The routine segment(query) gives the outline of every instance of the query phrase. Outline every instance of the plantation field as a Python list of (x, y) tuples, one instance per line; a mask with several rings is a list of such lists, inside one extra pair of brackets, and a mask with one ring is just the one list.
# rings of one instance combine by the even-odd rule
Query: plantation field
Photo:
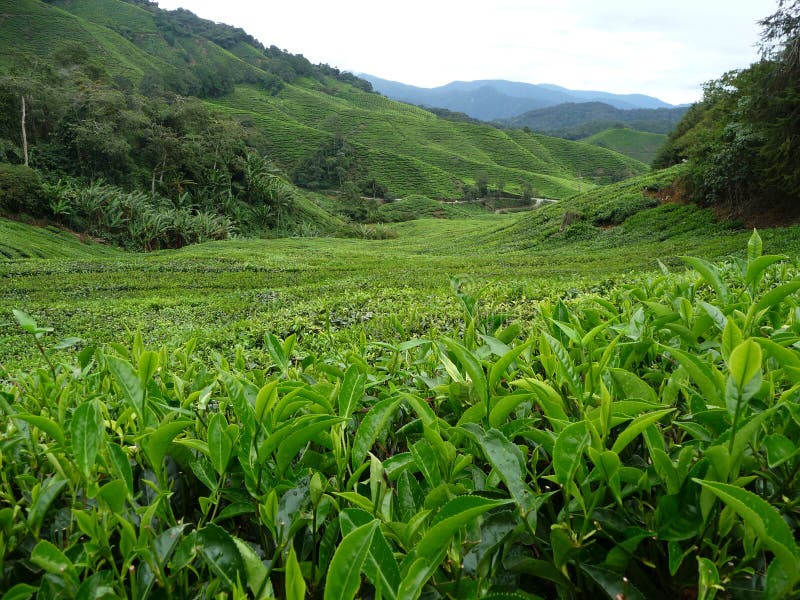
[[(0, 588), (15, 598), (91, 597), (98, 590), (121, 597), (321, 598), (524, 598), (579, 597), (672, 598), (692, 593), (710, 599), (719, 589), (736, 597), (783, 597), (798, 585), (797, 446), (800, 330), (796, 321), (800, 240), (797, 228), (766, 231), (760, 236), (713, 224), (708, 213), (643, 206), (646, 196), (617, 188), (618, 203), (571, 199), (587, 223), (611, 211), (616, 227), (584, 226), (578, 234), (547, 229), (568, 207), (555, 205), (531, 214), (419, 220), (395, 225), (396, 239), (370, 241), (317, 238), (217, 242), (143, 256), (66, 243), (60, 256), (53, 245), (46, 258), (1, 260), (0, 440)], [(1, 222), (21, 257), (42, 243), (23, 225)], [(642, 222), (652, 219), (674, 235), (667, 240), (644, 239)], [(533, 222), (543, 228), (539, 238), (530, 235)], [(720, 265), (705, 261), (734, 254)]]
[(460, 182), (473, 183), (483, 173), (494, 186), (502, 182), (508, 190), (518, 192), (526, 182), (540, 195), (557, 198), (570, 196), (577, 191), (645, 172), (647, 167), (641, 162), (605, 148), (516, 131), (504, 131), (488, 126), (452, 122), (437, 118), (429, 112), (358, 91), (341, 84), (322, 93), (318, 82), (301, 80), (271, 97), (253, 86), (238, 86), (234, 93), (213, 102), (213, 106), (245, 120), (250, 119), (265, 130), (270, 155), (285, 160), (297, 160), (311, 153), (322, 140), (334, 134), (343, 136), (355, 145), (359, 158), (371, 174), (396, 194), (423, 194), (433, 198), (456, 198), (460, 196)]
[(610, 149), (633, 158), (646, 164), (650, 164), (661, 146), (665, 143), (667, 136), (663, 134), (653, 133), (624, 128), (611, 128), (583, 139), (583, 142)]

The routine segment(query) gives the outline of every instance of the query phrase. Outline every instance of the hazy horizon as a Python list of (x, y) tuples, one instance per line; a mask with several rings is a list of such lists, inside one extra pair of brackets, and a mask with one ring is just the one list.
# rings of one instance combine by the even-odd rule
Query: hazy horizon
[(315, 62), (421, 87), (436, 87), (454, 81), (501, 79), (530, 83), (549, 83), (576, 90), (598, 90), (622, 94), (638, 93), (654, 96), (675, 105), (700, 100), (703, 84), (730, 70), (747, 67), (756, 60), (760, 29), (756, 22), (778, 9), (775, 0), (750, 0), (746, 2), (674, 0), (668, 4), (647, 4), (634, 0), (608, 0), (601, 4), (579, 0), (564, 0), (557, 6), (543, 0), (501, 0), (488, 7), (474, 0), (430, 2), (411, 0), (399, 8), (381, 6), (362, 0), (346, 0), (332, 5), (302, 0), (269, 7), (248, 0), (159, 0), (159, 6), (167, 9), (186, 8), (201, 17), (243, 28), (267, 46), (272, 45), (303, 55)]

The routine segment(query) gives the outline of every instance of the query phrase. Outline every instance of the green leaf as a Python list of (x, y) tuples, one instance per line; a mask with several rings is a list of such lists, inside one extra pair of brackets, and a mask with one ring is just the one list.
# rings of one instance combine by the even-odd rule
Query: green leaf
[(43, 569), (46, 572), (62, 576), (74, 576), (74, 568), (72, 563), (63, 552), (50, 542), (46, 540), (40, 540), (31, 552), (31, 562)]
[(728, 320), (724, 313), (717, 307), (704, 301), (700, 301), (699, 304), (712, 319), (717, 327), (722, 331), (724, 331), (727, 324)]
[(46, 417), (35, 415), (19, 414), (14, 416), (14, 418), (27, 422), (47, 434), (61, 445), (65, 445), (66, 441), (65, 440), (64, 434), (59, 424)]
[(617, 391), (622, 399), (640, 399), (652, 404), (658, 403), (658, 398), (656, 393), (651, 387), (632, 372), (623, 369), (611, 368), (609, 373)]
[(397, 593), (397, 598), (403, 600), (416, 600), (421, 594), (424, 586), (438, 565), (432, 567), (426, 559), (422, 558), (418, 558), (409, 565)]
[(329, 566), (324, 593), (324, 600), (353, 600), (358, 592), (361, 581), (360, 573), (367, 557), (373, 536), (378, 526), (378, 521), (374, 520), (357, 528), (344, 537), (336, 550)]
[(494, 390), (502, 377), (503, 377), (510, 366), (535, 340), (530, 341), (519, 345), (508, 351), (496, 362), (492, 366), (489, 374), (488, 383), (489, 390)]
[(402, 401), (400, 398), (389, 398), (374, 405), (362, 420), (354, 437), (351, 452), (351, 465), (355, 468), (362, 463), (375, 441), (394, 415)]
[(152, 351), (145, 351), (140, 355), (138, 362), (138, 372), (142, 386), (142, 387), (146, 389), (147, 383), (151, 381), (159, 366), (159, 354)]
[(563, 382), (566, 383), (572, 394), (578, 399), (581, 394), (581, 384), (575, 371), (575, 367), (570, 357), (568, 352), (559, 341), (547, 333), (543, 333), (543, 335), (556, 358), (560, 367)]
[(322, 431), (328, 431), (336, 424), (343, 422), (343, 419), (335, 417), (329, 417), (320, 421), (314, 422), (306, 426), (297, 429), (287, 437), (283, 441), (278, 448), (276, 456), (276, 461), (279, 473), (283, 473), (295, 458), (301, 449), (307, 445), (310, 441), (314, 441)]
[(120, 479), (110, 481), (102, 486), (98, 491), (97, 498), (105, 502), (114, 514), (121, 514), (124, 508), (125, 499), (127, 498), (126, 482)]
[(721, 406), (721, 387), (717, 378), (711, 368), (697, 357), (693, 355), (673, 347), (657, 344), (661, 350), (669, 353), (682, 365), (696, 385), (699, 387), (707, 402), (714, 406)]
[(766, 256), (761, 256), (748, 264), (746, 275), (746, 283), (751, 286), (757, 287), (765, 270), (770, 266), (787, 258), (785, 255), (768, 255)]
[(276, 365), (284, 376), (287, 374), (290, 363), (286, 353), (279, 339), (271, 333), (267, 333), (265, 337), (265, 345), (269, 353)]
[(721, 342), (721, 348), (722, 356), (726, 361), (729, 357), (731, 352), (742, 342), (743, 338), (742, 332), (733, 318), (727, 320), (726, 326), (723, 330)]
[(432, 526), (409, 554), (405, 558), (401, 567), (404, 577), (396, 596), (403, 599), (418, 598), (424, 585), (438, 568), (456, 533), (463, 527), (482, 514), (493, 508), (505, 505), (509, 501), (495, 501), (475, 496), (460, 496), (444, 505), (435, 518)]
[(698, 479), (694, 478), (696, 483), (709, 490), (727, 505), (731, 507), (756, 534), (763, 544), (772, 551), (787, 573), (793, 573), (793, 584), (800, 580), (800, 554), (791, 529), (778, 511), (763, 499), (755, 494), (734, 485)]
[(763, 310), (771, 308), (779, 304), (788, 296), (800, 290), (800, 277), (788, 283), (784, 284), (773, 289), (760, 298), (758, 302), (754, 305), (753, 310), (757, 313)]
[(489, 427), (498, 427), (502, 425), (508, 417), (521, 403), (533, 400), (537, 395), (533, 393), (514, 393), (500, 397), (493, 405), (489, 415)]
[(345, 419), (349, 419), (362, 401), (365, 389), (365, 375), (359, 371), (357, 365), (351, 365), (345, 373), (338, 396), (338, 400), (339, 416)]
[(525, 482), (525, 460), (519, 448), (505, 437), (502, 432), (496, 429), (491, 429), (485, 434), (478, 425), (469, 424), (462, 427), (472, 439), (477, 442), (492, 467), (502, 479), (523, 516), (527, 515), (533, 505), (533, 496), (528, 486)]
[(622, 452), (630, 443), (648, 427), (652, 424), (658, 421), (666, 415), (677, 410), (674, 408), (668, 408), (643, 414), (634, 419), (619, 435), (612, 446), (612, 451), (618, 454)]
[(553, 452), (553, 465), (557, 482), (565, 486), (571, 481), (582, 460), (583, 451), (589, 440), (588, 427), (586, 421), (580, 421), (571, 424), (562, 430), (556, 439)]
[(133, 475), (130, 460), (124, 450), (118, 444), (111, 442), (107, 442), (108, 453), (116, 475), (125, 482), (128, 493), (132, 496), (134, 492), (133, 487)]
[(552, 421), (567, 421), (568, 417), (565, 411), (564, 401), (560, 394), (554, 390), (551, 386), (544, 382), (533, 378), (526, 378), (512, 382), (512, 385), (526, 389), (534, 393), (539, 405), (546, 416)]
[(247, 584), (253, 595), (256, 600), (266, 600), (273, 596), (268, 570), (262, 561), (249, 545), (245, 542), (236, 537), (232, 537), (242, 559), (247, 579)]
[(184, 420), (177, 420), (179, 421), (164, 422), (154, 431), (148, 435), (143, 445), (149, 461), (153, 468), (159, 468), (163, 462), (172, 441), (179, 433), (194, 423), (192, 421)]
[(449, 351), (453, 353), (460, 362), (462, 367), (472, 381), (475, 392), (479, 400), (484, 403), (488, 401), (488, 386), (485, 373), (479, 360), (466, 348), (456, 341), (446, 337), (442, 337), (441, 341)]
[(285, 595), (286, 600), (305, 600), (306, 584), (301, 571), (300, 566), (295, 553), (294, 546), (290, 546), (289, 554), (286, 562), (285, 575)]
[(695, 269), (712, 288), (721, 302), (726, 305), (728, 301), (728, 290), (726, 286), (723, 282), (716, 267), (710, 263), (702, 259), (694, 257), (686, 257), (682, 256), (681, 259), (684, 263)]
[(51, 505), (68, 482), (68, 480), (56, 475), (48, 479), (42, 484), (37, 493), (34, 493), (32, 499), (27, 521), (29, 528), (37, 535), (47, 513)]
[(747, 245), (748, 255), (748, 265), (752, 264), (755, 261), (762, 256), (763, 246), (763, 242), (755, 227)]
[(35, 320), (25, 312), (17, 309), (12, 309), (12, 313), (19, 325), (26, 333), (35, 334), (39, 331)]
[(589, 446), (588, 452), (599, 473), (602, 475), (602, 480), (606, 482), (611, 490), (616, 501), (621, 505), (621, 491), (619, 471), (621, 465), (619, 457), (617, 453), (611, 450), (599, 451)]
[(104, 439), (105, 431), (103, 421), (96, 401), (89, 401), (80, 405), (74, 412), (70, 427), (72, 450), (78, 467), (86, 478), (91, 478), (96, 461), (97, 454)]
[(800, 368), (800, 357), (796, 350), (790, 350), (767, 338), (756, 337), (751, 339), (760, 345), (767, 354), (769, 356), (779, 363), (781, 367), (789, 366), (791, 367)]
[(762, 356), (761, 347), (753, 339), (748, 339), (739, 344), (732, 352), (729, 358), (728, 363), (731, 376), (740, 393), (744, 388), (755, 376), (761, 368), (762, 360)]
[(794, 443), (785, 436), (777, 433), (766, 436), (764, 441), (767, 451), (768, 464), (770, 468), (774, 468), (784, 463), (793, 457), (797, 452), (797, 448)]
[(105, 359), (109, 369), (117, 383), (122, 390), (124, 399), (130, 406), (140, 420), (144, 419), (144, 391), (138, 373), (129, 362), (113, 356), (106, 356)]
[(645, 596), (632, 584), (625, 579), (622, 575), (599, 567), (581, 563), (580, 568), (585, 573), (602, 589), (611, 600), (615, 600), (622, 598), (625, 600), (645, 600)]
[(718, 590), (724, 590), (720, 585), (719, 574), (715, 564), (711, 560), (701, 557), (697, 557), (698, 567), (698, 591), (697, 600), (712, 600)]
[(227, 432), (227, 422), (223, 414), (217, 413), (211, 417), (208, 428), (208, 442), (210, 458), (213, 466), (217, 473), (221, 475), (225, 472), (231, 456), (233, 446)]
[(482, 514), (494, 508), (508, 504), (508, 501), (491, 500), (477, 496), (461, 496), (451, 500), (445, 504), (435, 518), (434, 523), (415, 547), (413, 552), (416, 558), (426, 558), (430, 563), (438, 565), (440, 554), (444, 552), (453, 539), (456, 532)]
[(419, 470), (423, 475), (431, 488), (434, 488), (441, 484), (441, 474), (436, 454), (428, 441), (424, 439), (418, 441), (409, 447), (411, 453)]
[[(396, 599), (396, 591), (401, 583), (401, 577), (399, 569), (390, 547), (379, 526), (375, 531), (363, 569), (375, 588), (380, 589), (382, 594), (391, 600)], [(340, 514), (342, 534), (347, 535), (358, 527), (365, 525), (372, 521), (372, 517), (368, 512), (357, 509), (346, 509)]]
[(29, 600), (33, 594), (37, 592), (39, 588), (26, 584), (21, 583), (13, 586), (4, 593), (1, 600)]
[(229, 588), (233, 588), (238, 581), (242, 581), (246, 576), (242, 559), (236, 544), (231, 536), (222, 528), (212, 523), (197, 532), (197, 545), (200, 549), (202, 557), (214, 574), (224, 581)]

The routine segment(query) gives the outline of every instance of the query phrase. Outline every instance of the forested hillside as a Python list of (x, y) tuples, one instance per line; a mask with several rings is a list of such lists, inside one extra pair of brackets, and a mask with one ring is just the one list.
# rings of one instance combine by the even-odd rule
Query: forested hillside
[[(0, 170), (0, 184), (6, 191), (0, 210), (54, 219), (72, 228), (134, 248), (152, 249), (263, 231), (286, 232), (348, 233), (346, 222), (369, 212), (361, 197), (392, 198), (418, 193), (437, 199), (474, 197), (478, 191), (559, 198), (594, 185), (615, 181), (647, 170), (643, 163), (605, 149), (469, 123), (456, 123), (370, 92), (371, 84), (350, 74), (262, 44), (242, 30), (200, 19), (186, 10), (166, 11), (145, 0), (3, 0), (0, 45), (10, 50), (0, 56)], [(332, 191), (338, 199), (330, 215), (308, 190)]]
[(531, 111), (500, 121), (501, 125), (509, 127), (526, 127), (532, 130), (569, 139), (582, 139), (615, 126), (623, 125), (639, 131), (663, 134), (669, 133), (681, 119), (688, 109), (684, 107), (672, 108), (638, 109), (619, 109), (602, 102), (585, 102), (583, 103), (566, 103), (551, 107)]
[(769, 222), (781, 223), (800, 217), (800, 1), (780, 0), (778, 11), (762, 21), (763, 31), (760, 61), (747, 68), (727, 73), (706, 85), (702, 102), (693, 106), (670, 136), (653, 164), (658, 168), (687, 160), (691, 168), (683, 181), (688, 196), (705, 205), (713, 205), (734, 214), (768, 217)]

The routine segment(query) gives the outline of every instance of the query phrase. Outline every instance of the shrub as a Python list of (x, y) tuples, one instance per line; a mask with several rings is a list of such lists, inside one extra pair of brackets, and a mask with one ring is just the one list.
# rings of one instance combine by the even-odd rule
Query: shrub
[(26, 166), (0, 163), (0, 211), (13, 214), (24, 213), (36, 216), (47, 214), (47, 203), (42, 188), (41, 181), (36, 171)]

